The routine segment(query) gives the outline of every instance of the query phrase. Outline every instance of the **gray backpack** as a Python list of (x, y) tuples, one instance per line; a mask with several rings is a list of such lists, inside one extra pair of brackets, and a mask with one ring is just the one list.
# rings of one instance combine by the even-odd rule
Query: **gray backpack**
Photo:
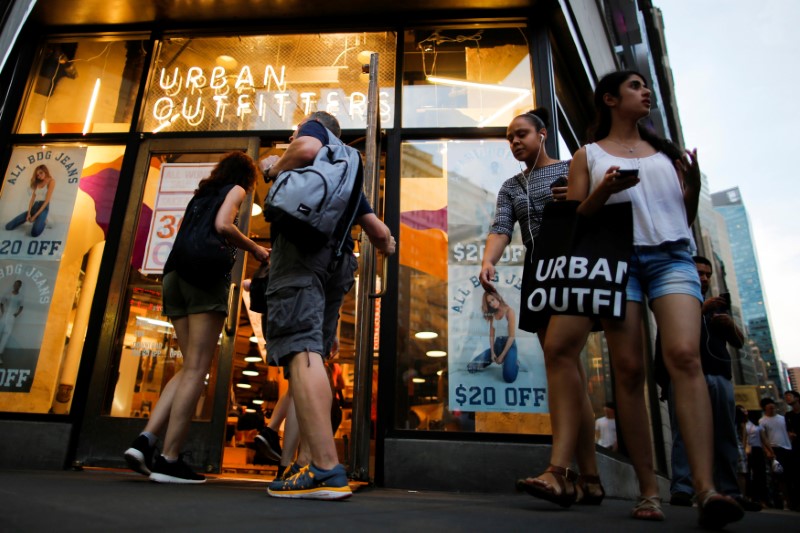
[(284, 171), (278, 175), (267, 195), (264, 206), (264, 216), (278, 231), (297, 246), (306, 251), (317, 251), (330, 242), (335, 249), (338, 258), (350, 228), (354, 222), (363, 182), (363, 171), (361, 157), (357, 150), (344, 144), (326, 128), (329, 143), (321, 148), (312, 164), (306, 167)]

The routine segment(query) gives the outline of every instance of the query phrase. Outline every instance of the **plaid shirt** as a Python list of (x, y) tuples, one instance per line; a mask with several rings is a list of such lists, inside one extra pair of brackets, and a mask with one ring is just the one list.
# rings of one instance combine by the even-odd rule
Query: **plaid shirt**
[[(557, 177), (568, 175), (570, 161), (561, 161), (535, 170), (530, 176), (520, 173), (504, 182), (498, 194), (494, 221), (490, 229), (490, 233), (507, 235), (511, 239), (515, 222), (519, 222), (522, 233), (522, 238), (526, 248), (531, 248), (532, 242), (538, 235), (544, 206), (553, 199), (549, 186)], [(530, 193), (530, 201), (527, 200)]]

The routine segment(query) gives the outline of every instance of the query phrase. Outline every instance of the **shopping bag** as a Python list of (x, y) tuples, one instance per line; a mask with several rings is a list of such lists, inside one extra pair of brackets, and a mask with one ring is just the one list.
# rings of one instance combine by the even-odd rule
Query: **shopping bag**
[(605, 319), (624, 319), (626, 299), (625, 293), (628, 277), (628, 266), (633, 246), (633, 230), (632, 207), (629, 202), (606, 205), (589, 218), (577, 213), (578, 201), (549, 202), (544, 208), (540, 233), (535, 243), (522, 285), (520, 323), (522, 330), (532, 327), (536, 313), (588, 316)]

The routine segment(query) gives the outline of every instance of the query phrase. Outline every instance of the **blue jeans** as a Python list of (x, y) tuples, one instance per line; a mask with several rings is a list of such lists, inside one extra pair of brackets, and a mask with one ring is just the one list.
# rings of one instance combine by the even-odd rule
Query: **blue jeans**
[[(705, 375), (710, 398), (713, 424), (714, 465), (713, 463), (714, 481), (717, 489), (722, 494), (735, 497), (741, 495), (737, 480), (736, 468), (738, 460), (738, 443), (734, 419), (735, 402), (734, 401), (733, 384), (726, 377), (715, 375)], [(693, 494), (694, 492), (685, 445), (679, 430), (671, 389), (670, 394), (670, 414), (673, 440), (672, 455), (672, 475), (670, 493), (682, 492)]]
[[(514, 340), (502, 363), (503, 367), (503, 378), (506, 383), (513, 383), (516, 379), (519, 371), (519, 367), (517, 359), (517, 350), (516, 343)], [(490, 349), (486, 349), (472, 360), (468, 365), (468, 369), (471, 373), (482, 370), (489, 366), (492, 362)], [(494, 353), (497, 355), (501, 354), (505, 347), (508, 337), (496, 337), (494, 343)]]
[[(49, 210), (49, 203), (34, 221), (30, 236), (37, 237), (45, 230), (45, 225)], [(11, 231), (26, 222), (29, 212), (27, 211), (18, 215), (6, 224), (5, 229)], [(35, 201), (29, 213), (36, 213), (44, 202), (42, 201)]]

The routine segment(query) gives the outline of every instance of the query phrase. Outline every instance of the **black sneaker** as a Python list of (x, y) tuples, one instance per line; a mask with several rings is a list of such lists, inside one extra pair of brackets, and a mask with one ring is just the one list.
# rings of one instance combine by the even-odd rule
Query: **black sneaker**
[(280, 441), (278, 433), (267, 426), (261, 433), (254, 438), (254, 442), (258, 453), (262, 456), (275, 461), (280, 461), (282, 452), (280, 445)]
[(678, 506), (693, 507), (693, 495), (682, 491), (679, 491), (672, 494), (669, 502), (671, 506)]
[(155, 446), (150, 446), (148, 438), (144, 435), (139, 435), (133, 442), (130, 447), (124, 453), (124, 457), (129, 468), (143, 475), (149, 476), (151, 472), (154, 456), (156, 451)]
[(150, 480), (162, 483), (196, 484), (205, 483), (206, 479), (205, 476), (195, 473), (190, 466), (183, 461), (183, 453), (176, 462), (172, 463), (166, 461), (163, 456), (159, 454), (155, 459), (150, 476)]

